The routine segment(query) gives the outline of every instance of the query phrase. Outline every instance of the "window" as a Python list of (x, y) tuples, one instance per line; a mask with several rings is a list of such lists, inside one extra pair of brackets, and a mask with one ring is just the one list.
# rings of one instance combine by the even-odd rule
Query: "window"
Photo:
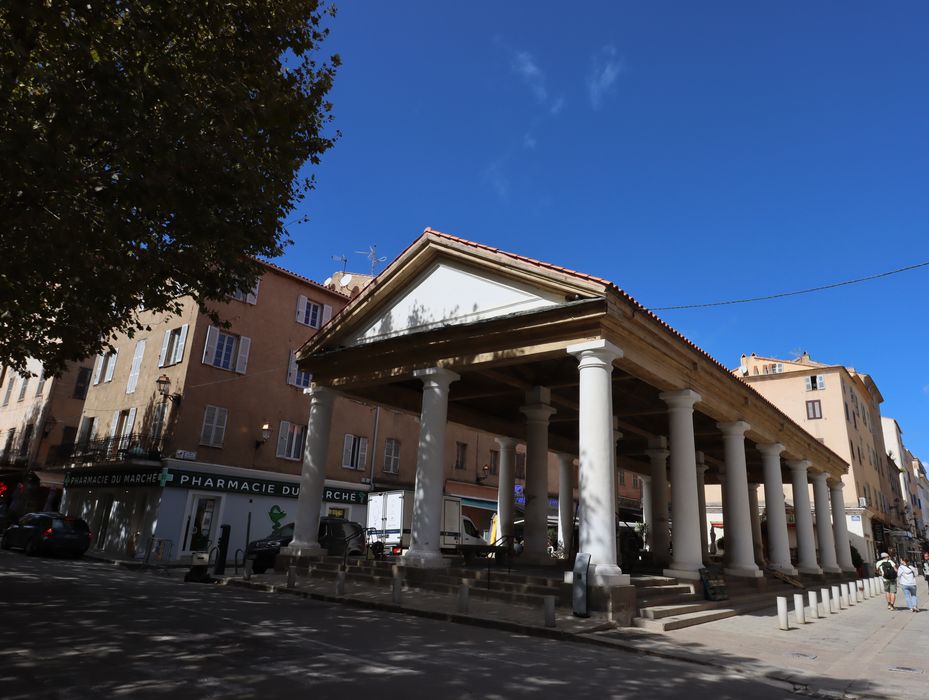
[(11, 397), (12, 392), (14, 387), (16, 375), (11, 371), (9, 375), (9, 380), (7, 386), (2, 405), (4, 406), (8, 405)]
[(162, 347), (160, 353), (158, 366), (163, 367), (173, 365), (182, 361), (184, 353), (188, 331), (188, 324), (185, 324), (178, 328), (166, 330), (163, 337)]
[(287, 421), (281, 421), (277, 449), (277, 456), (283, 458), (293, 460), (302, 460), (303, 451), (307, 426), (295, 424)]
[(118, 357), (118, 349), (112, 352), (108, 352), (97, 356), (93, 373), (93, 384), (96, 385), (100, 383), (102, 378), (103, 383), (112, 381)]
[(73, 398), (82, 400), (86, 398), (87, 391), (90, 381), (92, 369), (87, 367), (81, 367), (78, 372), (73, 393)]
[(297, 299), (296, 317), (296, 321), (301, 324), (314, 328), (319, 328), (330, 320), (332, 313), (332, 307), (328, 305), (323, 305), (310, 301), (305, 295), (299, 295)]
[(228, 295), (234, 299), (253, 305), (257, 304), (258, 292), (260, 281), (260, 277), (256, 282), (254, 287), (248, 292), (242, 289), (238, 289), (238, 288)]
[(853, 443), (850, 441), (849, 445), (851, 458), (853, 461), (855, 456), (855, 451)]
[(625, 486), (625, 470), (619, 470), (619, 474), (618, 477), (619, 481), (619, 485), (624, 486)]
[(459, 470), (463, 470), (466, 468), (467, 458), (467, 443), (460, 442), (456, 442), (456, 456), (454, 465), (454, 469)]
[(499, 475), (499, 466), (500, 454), (499, 450), (490, 450), (489, 469), (490, 475)]
[(41, 368), (38, 376), (36, 392), (35, 393), (35, 397), (41, 397), (43, 393), (46, 381), (44, 373), (44, 368), (45, 367)]
[(163, 432), (167, 406), (167, 402), (161, 402), (155, 406), (150, 430), (153, 444), (157, 447)]
[(9, 457), (12, 451), (16, 432), (15, 428), (8, 430), (5, 445), (3, 453), (3, 458), (6, 459)]
[(633, 472), (632, 481), (632, 487), (637, 490), (640, 486), (640, 480), (638, 475), (634, 473)]
[(825, 379), (824, 375), (816, 375), (814, 376), (809, 376), (805, 377), (805, 381), (806, 391), (825, 390)]
[(137, 386), (140, 369), (145, 350), (146, 340), (139, 340), (136, 345), (131, 365), (129, 377), (127, 382), (126, 393), (130, 394), (134, 393)]
[(201, 433), (200, 444), (216, 447), (223, 447), (225, 429), (227, 420), (227, 409), (211, 405), (207, 405), (205, 409)]
[(367, 437), (358, 436), (351, 434), (345, 434), (343, 446), (343, 454), (342, 467), (348, 469), (363, 469), (366, 463), (367, 441)]
[(784, 368), (783, 363), (774, 363), (772, 366), (772, 373), (776, 374), (784, 372)]
[(821, 419), (822, 415), (821, 400), (812, 400), (810, 401), (806, 401), (807, 419)]
[(312, 373), (299, 368), (296, 359), (296, 351), (289, 351), (289, 356), (287, 378), (287, 383), (293, 386), (305, 388), (309, 387), (312, 381)]
[(211, 325), (207, 332), (202, 361), (205, 364), (243, 374), (246, 372), (250, 343), (250, 338), (227, 333)]
[(392, 438), (387, 438), (385, 442), (384, 462), (383, 471), (390, 474), (398, 474), (400, 461), (400, 444), (399, 440)]
[(857, 413), (853, 413), (852, 417), (853, 419), (853, 425), (856, 430), (858, 426), (857, 417)]
[(849, 411), (848, 404), (846, 401), (844, 404), (845, 416), (847, 421), (850, 421), (850, 416)]
[(19, 452), (19, 457), (27, 457), (30, 447), (32, 437), (35, 425), (31, 423), (25, 427), (21, 441)]
[(133, 408), (126, 410), (115, 410), (110, 424), (109, 438), (108, 442), (111, 450), (123, 450), (128, 448), (133, 430), (137, 409)]
[(515, 456), (515, 478), (521, 479), (525, 479), (526, 473), (526, 454), (523, 452), (517, 452)]
[(92, 417), (82, 417), (82, 419), (77, 436), (76, 445), (79, 449), (85, 449), (90, 441), (94, 439), (96, 434), (96, 418)]
[(23, 377), (19, 395), (17, 401), (20, 402), (24, 401), (25, 396), (27, 389), (29, 381), (29, 377)]

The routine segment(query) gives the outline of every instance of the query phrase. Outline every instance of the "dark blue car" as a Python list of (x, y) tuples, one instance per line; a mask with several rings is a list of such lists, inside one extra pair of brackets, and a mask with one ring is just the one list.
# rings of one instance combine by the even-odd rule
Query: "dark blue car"
[(89, 547), (92, 537), (89, 527), (84, 520), (59, 513), (49, 513), (41, 512), (27, 514), (4, 531), (0, 544), (3, 549), (19, 548), (24, 550), (27, 555), (50, 554), (62, 554), (78, 557), (82, 556)]

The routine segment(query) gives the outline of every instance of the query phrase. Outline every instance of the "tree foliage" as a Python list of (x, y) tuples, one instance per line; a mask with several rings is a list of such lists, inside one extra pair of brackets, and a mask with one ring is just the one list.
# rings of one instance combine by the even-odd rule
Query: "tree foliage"
[(39, 358), (48, 374), (60, 372), (65, 363), (97, 353), (113, 332), (137, 330), (136, 310), (175, 310), (179, 296), (191, 295), (200, 303), (222, 299), (235, 288), (250, 288), (258, 273), (257, 257), (276, 257), (290, 241), (283, 222), (313, 186), (312, 178), (297, 176), (305, 162), (316, 164), (338, 135), (331, 132), (331, 106), (327, 99), (340, 58), (318, 56), (334, 9), (314, 0), (8, 0), (0, 5), (0, 238), (0, 363), (22, 370), (28, 357)]

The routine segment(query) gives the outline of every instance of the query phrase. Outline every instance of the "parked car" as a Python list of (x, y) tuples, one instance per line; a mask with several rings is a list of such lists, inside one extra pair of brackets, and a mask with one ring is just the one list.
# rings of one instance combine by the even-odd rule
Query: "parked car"
[[(340, 518), (324, 517), (320, 520), (318, 535), (319, 544), (331, 555), (341, 555), (346, 553), (350, 556), (364, 555), (365, 549), (365, 532), (360, 524)], [(272, 567), (280, 549), (290, 544), (294, 534), (294, 524), (290, 523), (280, 528), (264, 538), (250, 542), (246, 550), (246, 559), (253, 559), (252, 570), (259, 575)]]
[(0, 543), (3, 549), (20, 548), (28, 555), (34, 555), (52, 553), (80, 557), (86, 552), (92, 539), (92, 535), (87, 524), (84, 520), (59, 513), (40, 512), (27, 514), (5, 530)]

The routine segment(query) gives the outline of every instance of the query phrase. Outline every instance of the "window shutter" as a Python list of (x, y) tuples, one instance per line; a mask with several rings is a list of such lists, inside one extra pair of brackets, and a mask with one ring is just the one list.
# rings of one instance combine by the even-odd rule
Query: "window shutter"
[(346, 434), (344, 438), (342, 466), (349, 469), (353, 468), (352, 461), (352, 449), (354, 441), (354, 436), (350, 434)]
[[(95, 385), (99, 384), (100, 380), (103, 362), (103, 355), (98, 355), (95, 361), (92, 384)], [(12, 376), (11, 378), (11, 384), (12, 382)]]
[(109, 382), (112, 380), (117, 362), (118, 358), (119, 350), (118, 348), (110, 357), (106, 368), (104, 379), (105, 382)]
[(808, 376), (804, 378), (805, 380), (805, 387), (806, 391), (811, 391), (813, 387), (812, 381), (813, 377)]
[(323, 305), (323, 312), (320, 326), (324, 325), (331, 319), (332, 315), (332, 307), (329, 305)]
[(120, 410), (118, 409), (114, 411), (112, 416), (109, 434), (108, 437), (111, 442), (113, 440), (117, 433), (120, 415)]
[(213, 445), (220, 447), (224, 444), (224, 436), (228, 413), (227, 409), (216, 407), (216, 421), (213, 434)]
[(238, 354), (235, 365), (235, 372), (245, 375), (247, 366), (250, 344), (250, 338), (240, 335), (238, 347)]
[(296, 318), (297, 322), (305, 325), (306, 312), (307, 302), (307, 297), (303, 295), (298, 295), (297, 299)]
[(179, 338), (175, 346), (173, 361), (175, 363), (182, 361), (183, 359), (189, 327), (189, 324), (182, 324)]
[(204, 444), (212, 444), (213, 428), (216, 421), (216, 407), (208, 404), (205, 409), (200, 442)]
[(139, 340), (136, 345), (131, 366), (130, 374), (127, 383), (126, 394), (133, 394), (137, 386), (141, 363), (144, 355), (146, 340)]
[(165, 331), (163, 338), (163, 341), (159, 357), (158, 367), (163, 367), (166, 362), (166, 356), (169, 343), (172, 331), (170, 329)]
[(216, 350), (216, 346), (218, 341), (219, 331), (214, 325), (207, 328), (207, 334), (204, 346), (202, 361), (203, 364), (213, 365)]
[(98, 423), (97, 417), (90, 418), (90, 425), (88, 435), (88, 439), (92, 440), (96, 438)]
[(287, 444), (291, 426), (290, 422), (286, 421), (280, 421), (279, 433), (276, 456), (279, 457), (284, 457), (291, 456), (287, 454)]
[(254, 286), (251, 290), (246, 296), (246, 302), (252, 305), (256, 305), (257, 303), (258, 294), (260, 282), (260, 277), (256, 282)]
[(287, 376), (287, 384), (292, 385), (296, 385), (297, 367), (294, 351), (289, 351), (289, 358)]
[(366, 465), (367, 443), (368, 441), (366, 437), (360, 437), (359, 440), (358, 463), (357, 468), (362, 469)]
[(35, 396), (38, 397), (42, 395), (45, 383), (44, 367), (42, 367), (38, 376), (38, 383), (36, 391)]
[(816, 377), (817, 385), (819, 390), (825, 389), (825, 379), (824, 375), (817, 375)]
[(132, 434), (134, 426), (134, 422), (136, 417), (137, 412), (137, 408), (131, 408), (128, 413), (122, 432), (122, 437), (127, 438)]

